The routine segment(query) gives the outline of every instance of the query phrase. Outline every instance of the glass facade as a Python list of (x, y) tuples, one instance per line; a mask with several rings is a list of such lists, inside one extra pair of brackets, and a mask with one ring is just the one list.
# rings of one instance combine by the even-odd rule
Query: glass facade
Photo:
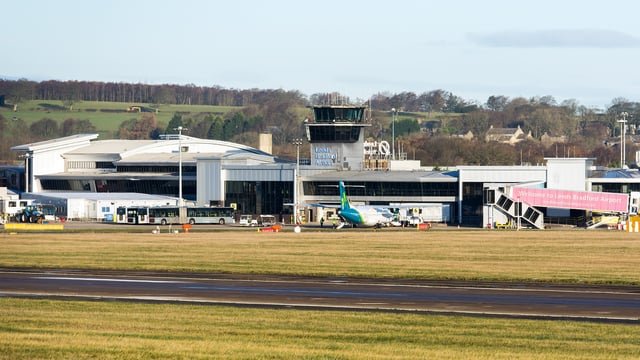
[(226, 192), (225, 196), (226, 200), (226, 207), (233, 203), (236, 204), (238, 213), (252, 214), (266, 214), (275, 215), (288, 214), (292, 212), (292, 207), (283, 204), (293, 204), (293, 183), (289, 182), (263, 181), (226, 181), (225, 186)]
[(479, 182), (464, 182), (462, 189), (462, 223), (471, 225), (482, 226), (483, 218), (484, 192), (484, 184)]
[[(117, 168), (117, 173), (179, 173), (179, 166), (165, 165), (132, 165), (120, 166), (120, 164)], [(188, 166), (183, 164), (182, 169), (183, 173), (195, 173), (198, 167), (190, 165)]]
[(354, 122), (358, 123), (362, 121), (364, 114), (365, 107), (360, 107), (356, 106), (352, 107), (330, 106), (314, 106), (314, 112), (315, 122), (319, 123), (348, 122)]
[(309, 125), (308, 127), (309, 137), (312, 142), (326, 142), (349, 143), (355, 143), (359, 138), (362, 127), (360, 126), (335, 126), (331, 125), (323, 126), (319, 126)]
[[(41, 186), (44, 191), (75, 191), (108, 192), (130, 192), (151, 194), (155, 195), (176, 196), (179, 192), (179, 185), (177, 180), (143, 180), (121, 179), (107, 180), (101, 179), (97, 180), (73, 179), (41, 179)], [(183, 180), (183, 195), (185, 199), (192, 200), (196, 200), (196, 180)]]
[(640, 183), (601, 183), (593, 182), (591, 191), (626, 194), (633, 191), (640, 191)]
[[(292, 208), (284, 205), (293, 203), (293, 184), (289, 182), (263, 181), (226, 181), (225, 186), (226, 207), (235, 202), (239, 213), (260, 214), (270, 214), (274, 215), (291, 213)], [(41, 179), (42, 188), (46, 191), (79, 191), (102, 192), (130, 192), (151, 194), (156, 195), (175, 196), (179, 193), (179, 184), (177, 180), (170, 179), (164, 180), (136, 180), (126, 179), (110, 180), (100, 179), (96, 180), (82, 179)], [(183, 180), (183, 195), (185, 199), (196, 201), (197, 185), (195, 180)]]
[[(375, 182), (351, 182), (345, 181), (345, 188), (349, 196), (384, 197), (456, 197), (458, 187), (457, 182)], [(337, 181), (304, 181), (303, 186), (305, 196), (339, 196), (339, 191), (337, 185)]]

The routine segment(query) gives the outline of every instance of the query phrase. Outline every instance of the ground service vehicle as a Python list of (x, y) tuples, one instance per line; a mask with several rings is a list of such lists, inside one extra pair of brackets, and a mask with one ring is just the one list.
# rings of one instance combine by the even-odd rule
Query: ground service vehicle
[(258, 222), (255, 218), (254, 220), (252, 215), (245, 214), (247, 215), (242, 215), (240, 216), (239, 225), (244, 226), (257, 226), (258, 224)]
[(263, 226), (266, 227), (276, 225), (275, 216), (271, 215), (259, 215), (258, 219), (257, 221), (259, 226)]
[(45, 215), (43, 212), (41, 207), (34, 205), (29, 205), (24, 208), (20, 210), (16, 214), (16, 218), (18, 222), (27, 223), (41, 223), (45, 221)]

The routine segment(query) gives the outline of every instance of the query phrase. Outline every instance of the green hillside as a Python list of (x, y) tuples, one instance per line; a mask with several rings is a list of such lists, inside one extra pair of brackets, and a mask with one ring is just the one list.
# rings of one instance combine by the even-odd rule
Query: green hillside
[(115, 132), (123, 121), (140, 118), (146, 112), (153, 112), (161, 125), (165, 126), (176, 113), (195, 117), (208, 114), (221, 115), (237, 108), (238, 107), (195, 105), (160, 105), (156, 107), (148, 104), (109, 102), (82, 102), (74, 103), (71, 111), (60, 101), (51, 101), (33, 100), (20, 103), (16, 112), (9, 106), (0, 108), (0, 114), (9, 120), (22, 120), (28, 125), (46, 118), (54, 120), (59, 124), (68, 119), (88, 120), (96, 127), (101, 139), (113, 138)]

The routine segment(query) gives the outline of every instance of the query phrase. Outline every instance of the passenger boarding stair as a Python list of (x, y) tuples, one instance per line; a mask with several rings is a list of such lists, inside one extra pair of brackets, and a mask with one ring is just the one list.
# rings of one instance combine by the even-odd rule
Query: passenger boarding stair
[(506, 215), (509, 219), (509, 223), (514, 223), (524, 225), (528, 224), (538, 229), (544, 229), (544, 217), (542, 212), (524, 202), (518, 202), (511, 198), (506, 194), (498, 190), (495, 190), (495, 196), (497, 199), (493, 205), (495, 209)]

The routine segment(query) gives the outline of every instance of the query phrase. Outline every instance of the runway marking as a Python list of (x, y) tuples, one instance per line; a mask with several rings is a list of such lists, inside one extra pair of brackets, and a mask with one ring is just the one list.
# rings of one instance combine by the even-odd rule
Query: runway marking
[[(253, 287), (231, 287), (211, 285), (209, 286), (183, 286), (184, 289), (204, 290), (225, 291), (248, 292), (277, 293), (300, 294), (318, 294), (330, 296), (376, 296), (380, 294), (374, 292), (343, 291), (329, 290), (298, 289), (288, 289), (284, 288), (276, 289)], [(387, 293), (383, 296), (390, 297), (406, 297), (406, 294), (396, 293)]]
[(364, 306), (371, 305), (388, 305), (388, 303), (380, 302), (359, 302), (356, 304)]
[(640, 295), (639, 291), (611, 290), (577, 289), (558, 288), (522, 287), (481, 286), (465, 285), (443, 285), (421, 284), (394, 284), (386, 282), (382, 283), (370, 282), (351, 282), (343, 280), (303, 280), (299, 281), (283, 280), (275, 280), (271, 279), (267, 280), (253, 279), (234, 279), (211, 277), (209, 278), (188, 278), (195, 281), (204, 280), (231, 282), (264, 283), (288, 283), (311, 284), (329, 284), (355, 286), (368, 286), (398, 288), (421, 288), (471, 290), (503, 291), (518, 292), (564, 293), (610, 294), (629, 295)]
[(558, 288), (554, 289), (535, 287), (522, 287), (518, 288), (514, 287), (486, 286), (456, 285), (434, 285), (412, 284), (392, 284), (386, 283), (364, 282), (361, 283), (353, 282), (347, 285), (369, 286), (388, 287), (392, 288), (396, 287), (403, 288), (422, 288), (445, 289), (470, 290), (477, 291), (475, 290), (498, 291), (521, 292), (561, 293), (578, 293), (601, 294), (605, 294), (636, 295), (640, 295), (639, 291), (609, 290), (577, 289)]
[(289, 308), (308, 309), (355, 310), (372, 309), (386, 311), (395, 311), (413, 313), (438, 314), (449, 315), (493, 316), (512, 317), (516, 318), (521, 317), (537, 319), (556, 320), (572, 320), (583, 321), (587, 320), (598, 321), (613, 321), (637, 323), (638, 317), (573, 315), (531, 313), (523, 312), (478, 311), (466, 310), (457, 310), (434, 308), (420, 308), (389, 306), (375, 307), (371, 305), (366, 305), (360, 304), (359, 306), (347, 305), (335, 305), (327, 304), (319, 305), (299, 303), (265, 302), (230, 301), (202, 299), (186, 299), (181, 297), (153, 296), (114, 296), (69, 294), (65, 295), (54, 295), (43, 293), (0, 292), (0, 297), (8, 297), (23, 296), (27, 297), (62, 298), (114, 300), (144, 301), (190, 303), (215, 304), (227, 306), (269, 306)]
[[(633, 291), (615, 290), (573, 289), (560, 288), (556, 289), (542, 288), (529, 288), (525, 287), (519, 288), (497, 286), (493, 287), (456, 285), (456, 286), (447, 285), (417, 284), (396, 284), (369, 282), (364, 282), (360, 283), (341, 280), (319, 281), (258, 280), (254, 279), (244, 279), (208, 278), (195, 278), (187, 277), (187, 281), (175, 280), (140, 280), (126, 279), (104, 278), (61, 277), (54, 276), (46, 277), (33, 277), (33, 278), (44, 279), (58, 279), (80, 281), (128, 282), (133, 283), (156, 283), (160, 284), (164, 283), (168, 284), (191, 283), (207, 280), (229, 282), (233, 281), (249, 283), (288, 283), (311, 284), (323, 284), (330, 283), (338, 285), (345, 285), (363, 287), (369, 286), (393, 288), (421, 288), (470, 290), (475, 291), (480, 290), (492, 292), (505, 291), (517, 293), (522, 292), (554, 293), (563, 294), (581, 293), (598, 294), (639, 295), (639, 292)], [(200, 288), (203, 289), (210, 288), (210, 285), (205, 285)], [(198, 285), (192, 288), (197, 289)]]
[(154, 280), (148, 280), (126, 279), (104, 278), (94, 278), (72, 277), (33, 277), (37, 279), (54, 280), (60, 280), (83, 281), (91, 281), (114, 282), (118, 282), (139, 283), (188, 283), (184, 281)]
[[(420, 284), (400, 284), (368, 282), (351, 282), (347, 280), (310, 280), (304, 281), (293, 281), (294, 283), (311, 284), (321, 284), (332, 283), (338, 285), (365, 286), (390, 287), (423, 288), (444, 288), (466, 290), (507, 291), (518, 292), (563, 293), (615, 294), (624, 295), (640, 295), (636, 290), (607, 290), (587, 289), (545, 288), (533, 287), (529, 288), (525, 286), (520, 288), (496, 286), (450, 285)], [(264, 283), (288, 283), (292, 281), (288, 280), (281, 280), (237, 279), (233, 279), (213, 277), (198, 278), (190, 277), (180, 277), (188, 281), (171, 280), (127, 280), (96, 278), (68, 278), (51, 276), (53, 277), (38, 277), (42, 279), (65, 279), (83, 281), (81, 280), (90, 279), (94, 281), (111, 281), (132, 282), (165, 283), (191, 283), (204, 280), (221, 281), (229, 282), (230, 281)], [(12, 274), (16, 271), (9, 271), (2, 269), (0, 273), (8, 273)], [(31, 274), (43, 273), (34, 271)], [(52, 273), (51, 271), (46, 273)]]

